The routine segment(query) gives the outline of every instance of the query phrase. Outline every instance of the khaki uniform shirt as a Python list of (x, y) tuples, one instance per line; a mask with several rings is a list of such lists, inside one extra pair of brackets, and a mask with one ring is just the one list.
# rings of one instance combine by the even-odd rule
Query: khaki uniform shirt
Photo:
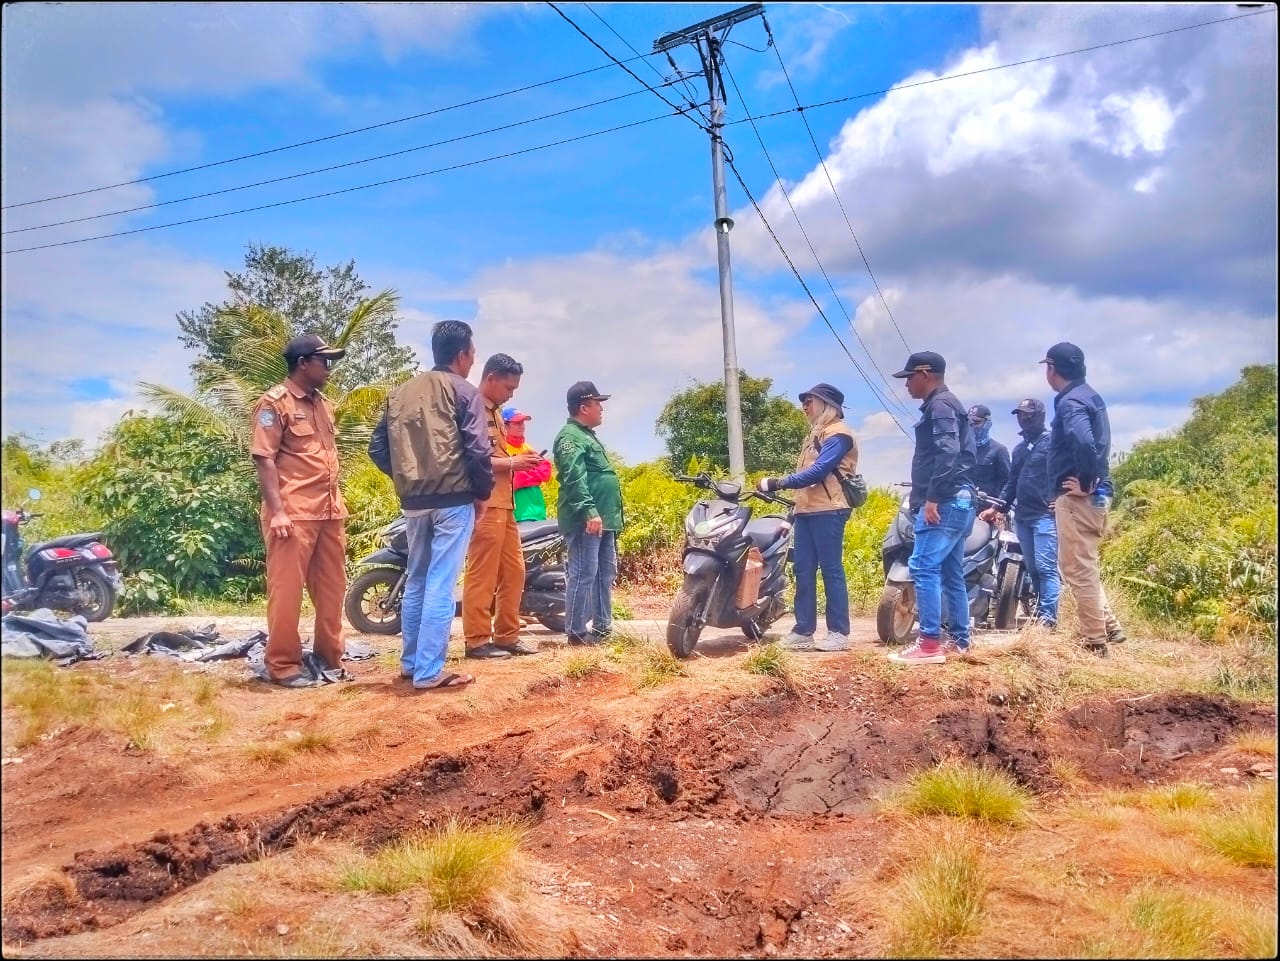
[(254, 411), (251, 454), (275, 460), (283, 508), (292, 520), (328, 520), (345, 518), (348, 513), (341, 493), (333, 404), (320, 392), (305, 393), (288, 379), (262, 394)]
[[(505, 425), (502, 418), (500, 405), (492, 404), (485, 398), (485, 405), (488, 416), (487, 427), (493, 454), (502, 458), (507, 454)], [(500, 472), (494, 470), (495, 485), (486, 507), (509, 510), (514, 510), (513, 487), (513, 472)]]

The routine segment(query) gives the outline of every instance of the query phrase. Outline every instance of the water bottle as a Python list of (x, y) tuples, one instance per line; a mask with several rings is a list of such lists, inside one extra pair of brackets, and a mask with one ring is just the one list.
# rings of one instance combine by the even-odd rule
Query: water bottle
[(1099, 490), (1090, 495), (1090, 502), (1093, 507), (1108, 510), (1112, 502), (1112, 496), (1105, 491)]
[(958, 508), (965, 510), (970, 509), (972, 502), (971, 493), (968, 488), (961, 488), (957, 494), (955, 499), (955, 503)]

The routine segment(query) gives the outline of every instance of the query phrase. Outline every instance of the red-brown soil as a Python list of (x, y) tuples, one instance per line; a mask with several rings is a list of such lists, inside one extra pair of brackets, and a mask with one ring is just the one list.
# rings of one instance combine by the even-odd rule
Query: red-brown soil
[[(532, 631), (548, 654), (466, 667), (480, 679), (465, 693), (415, 694), (383, 660), (352, 663), (357, 693), (279, 690), (256, 683), (229, 683), (217, 704), (235, 732), (193, 755), (137, 749), (124, 735), (89, 726), (73, 728), (21, 749), (22, 763), (3, 767), (4, 943), (29, 955), (128, 951), (109, 939), (147, 913), (229, 866), (266, 858), (312, 838), (341, 839), (369, 849), (450, 817), (528, 819), (530, 853), (553, 871), (542, 892), (603, 920), (576, 952), (584, 956), (849, 956), (875, 951), (865, 929), (838, 920), (830, 901), (852, 879), (873, 880), (881, 859), (875, 802), (914, 772), (950, 756), (1001, 769), (1035, 793), (1052, 793), (1064, 762), (1091, 786), (1121, 788), (1168, 781), (1228, 782), (1250, 764), (1228, 746), (1243, 731), (1275, 732), (1274, 709), (1204, 694), (1107, 692), (1050, 711), (977, 664), (947, 665), (956, 682), (943, 692), (931, 670), (871, 670), (872, 627), (859, 621), (853, 654), (809, 654), (805, 681), (794, 689), (736, 668), (747, 648), (729, 632), (709, 632), (685, 679), (644, 690), (619, 671), (572, 680), (563, 674), (567, 653), (552, 636)], [(243, 763), (242, 742), (319, 724), (350, 731), (370, 722), (362, 742), (285, 769)], [(68, 667), (149, 682), (192, 666), (164, 659), (110, 659)], [(180, 956), (199, 943), (199, 932), (186, 929), (153, 937), (147, 951)], [(50, 868), (74, 886), (33, 885), (11, 898), (20, 882)], [(110, 621), (123, 640), (154, 628)], [(241, 677), (244, 665), (224, 664), (221, 677)], [(5, 707), (6, 746), (15, 720)], [(398, 638), (374, 641), (393, 650)]]

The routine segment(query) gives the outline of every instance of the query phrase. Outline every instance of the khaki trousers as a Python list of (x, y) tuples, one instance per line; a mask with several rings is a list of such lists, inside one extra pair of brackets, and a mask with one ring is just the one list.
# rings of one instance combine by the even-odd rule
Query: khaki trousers
[(516, 644), (522, 625), (520, 606), (524, 583), (525, 570), (518, 529), (512, 508), (489, 507), (476, 523), (469, 545), (463, 579), (462, 616), (466, 648), (470, 649), (493, 641), (505, 645)]
[(266, 522), (262, 524), (266, 553), (267, 605), (267, 639), (265, 647), (265, 665), (271, 677), (279, 681), (300, 673), (302, 652), (299, 623), (304, 584), (315, 609), (314, 651), (329, 669), (339, 668), (344, 651), (342, 608), (346, 586), (346, 540), (344, 519), (310, 521), (294, 521), (292, 534), (286, 538), (273, 538)]
[(1063, 581), (1073, 594), (1081, 637), (1089, 644), (1105, 643), (1108, 633), (1119, 629), (1119, 623), (1112, 613), (1101, 582), (1099, 560), (1099, 544), (1106, 527), (1107, 509), (1091, 505), (1089, 497), (1063, 494), (1057, 497), (1054, 504), (1058, 536), (1058, 563)]

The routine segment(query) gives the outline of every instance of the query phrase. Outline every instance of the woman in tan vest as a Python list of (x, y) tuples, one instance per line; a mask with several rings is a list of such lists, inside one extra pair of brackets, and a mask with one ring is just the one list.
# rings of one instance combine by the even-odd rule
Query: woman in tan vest
[[(764, 477), (757, 484), (762, 492), (794, 488), (796, 505), (793, 552), (793, 568), (796, 581), (794, 630), (781, 642), (790, 650), (847, 651), (850, 625), (847, 585), (842, 553), (845, 528), (851, 512), (835, 470), (848, 477), (857, 472), (857, 445), (851, 430), (842, 420), (844, 394), (827, 383), (820, 383), (798, 396), (811, 429), (798, 456), (795, 472), (782, 478)], [(826, 637), (814, 641), (817, 619), (817, 573), (821, 570), (826, 598)]]

